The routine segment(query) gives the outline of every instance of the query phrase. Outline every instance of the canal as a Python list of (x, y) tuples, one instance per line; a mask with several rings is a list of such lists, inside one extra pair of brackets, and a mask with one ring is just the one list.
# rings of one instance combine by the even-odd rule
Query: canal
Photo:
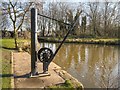
[[(85, 88), (117, 88), (118, 86), (118, 52), (120, 52), (120, 48), (118, 46), (114, 46), (108, 45), (110, 46), (104, 45), (86, 44), (75, 44), (65, 43), (67, 44), (63, 44), (63, 45), (55, 57), (53, 61), (60, 66), (74, 77), (83, 84)], [(40, 43), (40, 47), (46, 47), (51, 48), (54, 53), (55, 51), (59, 45), (58, 43)]]

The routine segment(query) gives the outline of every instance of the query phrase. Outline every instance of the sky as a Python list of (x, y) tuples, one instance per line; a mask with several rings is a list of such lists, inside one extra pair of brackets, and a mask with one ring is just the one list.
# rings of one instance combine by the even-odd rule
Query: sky
[[(21, 2), (31, 1), (32, 2), (37, 1), (38, 2), (43, 1), (47, 2), (45, 1), (50, 2), (57, 2), (55, 1), (60, 2), (103, 2), (107, 1), (112, 2), (120, 2), (120, 0), (18, 0)], [(0, 2), (7, 1), (9, 0), (0, 0)], [(13, 1), (19, 1), (17, 0), (10, 0)]]
[[(112, 2), (119, 2), (120, 0), (45, 0), (42, 1), (52, 2), (57, 2), (55, 1), (60, 2), (103, 2), (107, 1)], [(37, 1), (41, 1), (43, 0), (36, 0)], [(30, 1), (34, 1), (34, 0), (30, 0)]]

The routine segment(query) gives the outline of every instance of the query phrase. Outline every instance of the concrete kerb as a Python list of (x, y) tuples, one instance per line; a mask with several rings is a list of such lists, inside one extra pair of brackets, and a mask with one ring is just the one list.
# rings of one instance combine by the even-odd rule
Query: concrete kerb
[[(11, 50), (11, 74), (14, 74), (14, 67), (13, 56), (13, 52)], [(11, 88), (14, 88), (14, 77), (11, 77)]]
[(82, 83), (80, 82), (66, 71), (61, 69), (54, 69), (55, 72), (61, 77), (65, 80), (70, 80), (72, 84), (73, 84), (75, 88), (82, 88), (82, 90), (84, 90), (84, 87)]

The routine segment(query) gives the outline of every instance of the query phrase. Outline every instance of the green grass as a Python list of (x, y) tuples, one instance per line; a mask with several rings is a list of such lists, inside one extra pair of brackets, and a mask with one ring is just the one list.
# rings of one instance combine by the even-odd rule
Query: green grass
[(1, 76), (2, 82), (2, 88), (11, 88), (11, 76), (10, 78), (11, 72), (11, 66), (10, 55), (10, 51), (3, 49), (0, 48), (0, 52), (2, 53), (2, 58), (0, 58), (0, 62), (2, 65), (1, 64), (2, 68), (2, 69), (0, 73), (2, 77)]
[(65, 83), (59, 85), (53, 86), (48, 87), (48, 90), (82, 90), (82, 87), (80, 87), (74, 88), (74, 86), (71, 82), (70, 80), (65, 80)]
[[(15, 48), (14, 39), (0, 39), (0, 42), (3, 44), (0, 44), (0, 47), (3, 47), (9, 49), (14, 49)], [(19, 43), (20, 42), (24, 42), (29, 40), (23, 39), (18, 39), (17, 42)]]
[(2, 44), (1, 43), (0, 47), (11, 48), (15, 48), (14, 41), (14, 39), (0, 39), (0, 41)]
[[(13, 50), (15, 48), (14, 39), (0, 39), (0, 56), (1, 54), (0, 58), (0, 62), (2, 65), (1, 64), (2, 67), (0, 67), (1, 68), (2, 68), (2, 69), (0, 73), (1, 78), (0, 79), (2, 79), (2, 88), (11, 88), (11, 59), (10, 54), (11, 50)], [(22, 42), (24, 42), (29, 40), (21, 39), (16, 40), (19, 42), (17, 43)]]
[[(90, 44), (99, 44), (112, 45), (120, 45), (120, 39), (116, 38), (67, 38), (65, 42), (68, 43), (77, 43)], [(60, 42), (64, 39), (54, 38), (42, 38), (42, 40), (40, 41), (47, 42)]]
[(47, 90), (51, 89), (49, 90), (58, 90), (56, 89), (61, 90), (83, 90), (83, 87), (80, 85), (77, 86), (77, 87), (73, 85), (74, 84), (70, 81), (72, 80), (65, 80), (65, 82), (61, 84), (54, 86), (47, 87), (50, 88)]

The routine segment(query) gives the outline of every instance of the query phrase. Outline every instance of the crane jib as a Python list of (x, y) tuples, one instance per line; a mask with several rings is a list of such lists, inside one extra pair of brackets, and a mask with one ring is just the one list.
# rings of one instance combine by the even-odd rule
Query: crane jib
[(56, 50), (54, 54), (50, 48), (48, 48), (44, 47), (39, 50), (38, 53), (38, 59), (41, 61), (39, 62), (43, 62), (43, 71), (45, 74), (48, 70), (48, 67), (49, 65), (56, 55), (65, 41), (68, 36), (70, 32), (71, 31), (72, 31), (79, 20), (80, 13), (77, 18), (74, 22), (74, 23), (71, 24), (63, 22), (59, 20), (46, 16), (38, 13), (37, 15), (39, 15), (39, 16), (54, 20), (57, 22), (62, 23), (66, 25), (69, 25), (70, 26), (68, 31), (66, 35), (65, 36)]
[(73, 30), (75, 26), (79, 19), (80, 14), (74, 23), (72, 25), (68, 23), (63, 22), (53, 18), (43, 15), (38, 13), (38, 15), (46, 18), (51, 19), (64, 24), (66, 25), (70, 25), (70, 28), (65, 36), (58, 47), (55, 52), (50, 59), (49, 62), (51, 62), (54, 58), (57, 53), (61, 47), (63, 43), (64, 43), (70, 32), (71, 31)]

